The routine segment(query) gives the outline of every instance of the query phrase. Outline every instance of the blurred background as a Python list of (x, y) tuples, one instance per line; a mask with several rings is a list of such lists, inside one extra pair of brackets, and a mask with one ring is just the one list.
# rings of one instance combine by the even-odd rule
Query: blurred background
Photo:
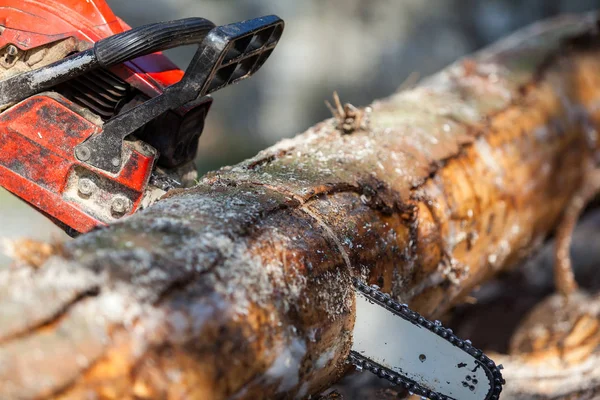
[[(240, 161), (283, 138), (291, 137), (330, 115), (323, 102), (337, 89), (343, 102), (366, 106), (373, 99), (388, 96), (411, 75), (427, 76), (467, 53), (471, 52), (529, 23), (561, 13), (586, 11), (600, 8), (600, 0), (319, 0), (107, 0), (115, 12), (132, 26), (165, 20), (199, 15), (221, 25), (267, 14), (277, 14), (286, 21), (286, 30), (278, 47), (261, 71), (251, 79), (217, 93), (201, 142), (198, 157), (198, 171), (203, 172)], [(42, 217), (0, 189), (0, 238), (26, 236), (45, 240), (65, 237)], [(178, 65), (185, 68), (193, 53), (194, 48), (182, 48), (167, 52)], [(8, 261), (0, 256), (0, 267)]]

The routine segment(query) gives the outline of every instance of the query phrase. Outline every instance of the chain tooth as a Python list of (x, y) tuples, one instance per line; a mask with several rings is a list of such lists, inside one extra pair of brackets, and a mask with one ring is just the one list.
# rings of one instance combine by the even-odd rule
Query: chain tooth
[[(440, 336), (461, 349), (482, 363), (489, 373), (491, 380), (491, 387), (485, 400), (498, 400), (505, 381), (500, 370), (504, 369), (502, 365), (498, 365), (479, 350), (473, 346), (470, 340), (463, 340), (454, 335), (453, 330), (443, 327), (440, 321), (430, 321), (419, 314), (409, 309), (407, 304), (398, 304), (389, 294), (381, 292), (379, 287), (375, 285), (368, 286), (357, 278), (353, 278), (353, 282), (356, 288), (373, 300), (378, 302), (400, 317), (413, 322)], [(399, 374), (380, 365), (357, 353), (351, 352), (348, 359), (353, 364), (358, 367), (369, 371), (397, 385), (402, 385), (409, 391), (432, 400), (448, 400), (449, 398), (443, 394), (434, 392)]]

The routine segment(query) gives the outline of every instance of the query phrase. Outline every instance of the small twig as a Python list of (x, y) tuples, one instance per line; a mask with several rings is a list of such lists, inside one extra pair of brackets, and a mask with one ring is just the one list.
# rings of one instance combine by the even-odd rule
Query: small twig
[(331, 112), (337, 123), (337, 128), (345, 134), (350, 134), (358, 130), (363, 130), (368, 129), (369, 120), (368, 116), (372, 110), (370, 107), (362, 108), (358, 108), (349, 103), (346, 103), (342, 106), (338, 93), (333, 92), (334, 105), (325, 100), (325, 103)]

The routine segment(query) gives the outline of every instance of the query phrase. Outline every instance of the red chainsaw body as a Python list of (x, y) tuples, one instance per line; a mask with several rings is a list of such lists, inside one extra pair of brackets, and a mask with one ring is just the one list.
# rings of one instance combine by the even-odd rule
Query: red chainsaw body
[[(138, 208), (151, 173), (156, 154), (132, 144), (126, 144), (126, 162), (117, 176), (112, 176), (100, 170), (94, 170), (80, 163), (73, 154), (73, 148), (99, 130), (98, 125), (75, 113), (73, 104), (64, 98), (36, 95), (22, 102), (0, 115), (0, 185), (27, 201), (36, 208), (79, 232), (86, 232), (111, 220), (110, 209), (112, 194), (116, 191), (123, 194), (132, 202), (132, 211)], [(97, 187), (94, 194), (82, 197), (78, 192), (77, 182), (81, 179), (93, 177)]]
[[(109, 224), (151, 205), (169, 190), (193, 184), (195, 155), (212, 99), (210, 94), (248, 78), (261, 68), (276, 46), (284, 29), (284, 22), (278, 16), (270, 15), (220, 26), (204, 18), (194, 17), (151, 24), (132, 29), (115, 15), (104, 0), (0, 0), (0, 185), (45, 214), (71, 234), (87, 232), (97, 226)], [(192, 44), (198, 46), (185, 74), (158, 51)]]
[[(80, 162), (76, 158), (73, 149), (101, 129), (102, 119), (86, 114), (80, 107), (56, 93), (45, 92), (26, 99), (0, 113), (0, 185), (41, 211), (57, 222), (78, 232), (86, 232), (97, 226), (111, 222), (123, 216), (112, 214), (110, 206), (116, 192), (125, 197), (130, 205), (125, 214), (131, 214), (138, 209), (157, 157), (156, 151), (142, 142), (125, 142), (123, 166), (118, 174), (113, 175)], [(84, 48), (103, 38), (128, 30), (128, 26), (114, 15), (104, 0), (3, 0), (0, 6), (0, 23), (4, 28), (0, 33), (0, 49), (12, 44), (25, 51), (69, 38), (75, 38), (77, 45)], [(161, 54), (157, 53), (139, 58), (111, 69), (112, 73), (150, 98), (162, 93), (162, 89), (178, 81), (184, 73)], [(83, 178), (92, 178), (96, 187), (92, 195), (83, 195), (77, 188), (77, 183)]]
[[(128, 25), (115, 15), (104, 0), (3, 0), (0, 6), (0, 24), (6, 28), (0, 36), (0, 49), (9, 44), (13, 44), (23, 50), (29, 50), (53, 42), (70, 37), (92, 44), (99, 40), (130, 29)], [(159, 53), (141, 57), (133, 61), (125, 63), (123, 67), (117, 67), (111, 70), (122, 79), (150, 96), (159, 94), (163, 88), (179, 81), (183, 75), (182, 71), (166, 57)]]

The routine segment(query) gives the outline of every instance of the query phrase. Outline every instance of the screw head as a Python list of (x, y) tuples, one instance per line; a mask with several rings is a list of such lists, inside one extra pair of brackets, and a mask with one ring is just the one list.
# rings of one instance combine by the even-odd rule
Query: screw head
[(84, 162), (89, 160), (91, 157), (91, 151), (89, 147), (87, 146), (77, 146), (75, 150), (75, 155), (77, 159)]
[(121, 161), (120, 158), (116, 157), (112, 159), (111, 162), (113, 166), (118, 167), (121, 165)]
[(96, 186), (95, 184), (91, 179), (87, 178), (82, 178), (79, 180), (78, 187), (78, 191), (80, 195), (85, 196), (89, 196), (93, 194), (96, 190)]
[(116, 195), (113, 199), (111, 205), (111, 209), (114, 214), (121, 216), (125, 214), (130, 211), (131, 207), (131, 201), (126, 197), (122, 195)]
[(13, 56), (17, 55), (18, 53), (18, 48), (15, 46), (11, 44), (12, 45), (8, 45), (6, 50), (8, 55)]

